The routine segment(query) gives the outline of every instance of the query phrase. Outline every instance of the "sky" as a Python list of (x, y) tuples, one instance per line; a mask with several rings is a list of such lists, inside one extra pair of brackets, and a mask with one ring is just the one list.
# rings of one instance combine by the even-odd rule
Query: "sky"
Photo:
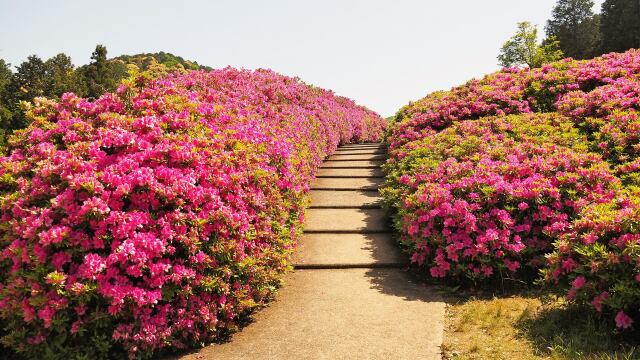
[[(269, 68), (286, 75), (298, 76), (307, 83), (333, 90), (338, 94), (349, 97), (385, 116), (393, 115), (400, 107), (433, 91), (447, 89), (499, 69), (496, 58), (500, 47), (515, 31), (517, 21), (529, 21), (538, 25), (542, 35), (544, 25), (556, 0), (263, 0), (213, 0), (209, 1), (143, 0), (0, 0), (0, 58), (16, 66), (33, 53), (45, 59), (61, 52), (71, 56), (76, 66), (88, 63), (96, 44), (106, 45), (109, 56), (164, 51), (217, 68), (231, 66), (251, 69)], [(602, 0), (597, 0), (595, 10), (599, 10)]]

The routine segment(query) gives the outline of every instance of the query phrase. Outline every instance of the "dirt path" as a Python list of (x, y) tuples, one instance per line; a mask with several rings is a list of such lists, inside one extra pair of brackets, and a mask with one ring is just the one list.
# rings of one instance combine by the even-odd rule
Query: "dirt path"
[(386, 148), (379, 144), (361, 144), (343, 146), (324, 163), (312, 188), (311, 196), (312, 200), (305, 226), (305, 232), (295, 259), (295, 271), (286, 277), (284, 286), (270, 306), (256, 314), (254, 322), (235, 335), (229, 343), (209, 346), (184, 358), (192, 359), (440, 359), (440, 346), (442, 342), (444, 304), (431, 288), (411, 280), (404, 269), (407, 260), (398, 250), (388, 226), (388, 221), (377, 190), (382, 181), (380, 166), (386, 157)]

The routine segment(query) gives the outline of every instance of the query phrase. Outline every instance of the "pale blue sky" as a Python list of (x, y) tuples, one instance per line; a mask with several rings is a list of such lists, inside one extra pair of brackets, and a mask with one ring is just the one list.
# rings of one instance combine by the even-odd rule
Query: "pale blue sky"
[(517, 21), (530, 21), (543, 27), (556, 0), (421, 0), (318, 0), (314, 1), (298, 0), (221, 0), (215, 1), (117, 0), (103, 1), (81, 0), (0, 0), (0, 57), (16, 66), (32, 53), (47, 58), (61, 52), (70, 55), (76, 65), (86, 64), (97, 42), (106, 45), (110, 56), (147, 52), (166, 51), (216, 68), (228, 65), (249, 68), (270, 68), (283, 74), (299, 76), (306, 82), (336, 91), (386, 116), (394, 114), (399, 107), (432, 91), (448, 88), (497, 69), (496, 58), (499, 47), (514, 32)]

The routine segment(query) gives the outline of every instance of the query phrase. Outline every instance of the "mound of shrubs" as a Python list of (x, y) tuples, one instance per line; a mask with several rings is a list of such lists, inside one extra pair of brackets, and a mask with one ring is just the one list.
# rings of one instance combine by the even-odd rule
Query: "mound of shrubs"
[(0, 322), (5, 329), (1, 342), (24, 358), (146, 358), (164, 348), (184, 348), (215, 340), (234, 330), (242, 318), (271, 298), (289, 264), (289, 259), (303, 220), (309, 185), (322, 159), (343, 143), (380, 140), (387, 123), (376, 114), (330, 92), (266, 70), (250, 71), (229, 68), (210, 72), (194, 72), (150, 81), (141, 79), (124, 82), (114, 94), (106, 94), (93, 102), (66, 93), (59, 103), (40, 98), (29, 112), (32, 124), (11, 138), (7, 156), (0, 158)]
[(394, 222), (413, 261), (424, 268), (427, 276), (447, 278), (454, 281), (477, 281), (511, 277), (529, 281), (540, 272), (547, 284), (563, 292), (569, 300), (591, 305), (598, 311), (614, 314), (617, 326), (628, 329), (640, 316), (640, 232), (638, 228), (640, 172), (640, 50), (581, 61), (567, 59), (536, 69), (506, 69), (445, 92), (437, 92), (406, 106), (399, 111), (387, 134), (392, 156), (384, 168), (388, 176), (382, 192), (394, 213)]

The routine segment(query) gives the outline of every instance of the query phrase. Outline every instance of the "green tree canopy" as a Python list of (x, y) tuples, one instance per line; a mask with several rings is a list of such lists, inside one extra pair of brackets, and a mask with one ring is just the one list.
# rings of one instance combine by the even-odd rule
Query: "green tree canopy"
[(107, 47), (98, 44), (92, 54), (90, 64), (75, 68), (70, 57), (63, 53), (58, 54), (45, 61), (34, 55), (28, 57), (13, 73), (8, 63), (0, 58), (0, 149), (5, 138), (2, 133), (6, 130), (9, 132), (27, 125), (25, 116), (21, 107), (21, 102), (32, 102), (35, 97), (59, 98), (64, 92), (72, 92), (84, 97), (97, 98), (106, 92), (115, 91), (117, 87), (124, 79), (134, 75), (149, 78), (164, 76), (172, 72), (183, 72), (189, 70), (212, 69), (194, 62), (172, 54), (163, 52), (147, 54), (129, 55), (123, 55), (113, 59), (107, 58)]
[(17, 67), (7, 87), (7, 105), (12, 114), (12, 118), (7, 128), (11, 130), (21, 128), (26, 126), (26, 119), (20, 107), (22, 101), (30, 102), (36, 97), (45, 96), (48, 86), (47, 69), (44, 61), (35, 55), (31, 55), (22, 63)]
[(558, 41), (552, 37), (547, 39), (540, 45), (538, 38), (538, 31), (537, 27), (528, 22), (519, 22), (516, 34), (504, 43), (498, 56), (498, 60), (500, 65), (505, 67), (526, 66), (533, 68), (539, 67), (546, 63), (561, 59), (563, 56), (562, 50), (560, 50)]
[(31, 55), (22, 63), (16, 68), (16, 71), (9, 86), (14, 96), (20, 100), (29, 100), (35, 97), (45, 95), (47, 84), (47, 73), (44, 61), (35, 55)]
[[(0, 128), (0, 132), (3, 132), (1, 129), (7, 129), (11, 123), (12, 115), (9, 105), (8, 87), (12, 80), (13, 74), (10, 69), (10, 65), (2, 59), (0, 59)], [(2, 137), (2, 133), (0, 133), (0, 141)]]
[(160, 52), (155, 53), (144, 53), (133, 55), (122, 55), (114, 58), (113, 60), (120, 60), (128, 64), (134, 64), (142, 71), (148, 70), (148, 67), (154, 63), (149, 60), (153, 59), (157, 62), (171, 69), (176, 68), (183, 68), (187, 70), (212, 70), (212, 68), (207, 66), (201, 65), (194, 61), (186, 60), (179, 56), (174, 55), (170, 53)]
[(605, 0), (602, 6), (600, 25), (600, 29), (602, 38), (602, 48), (603, 52), (622, 52), (632, 48), (640, 48), (640, 0)]
[(115, 69), (112, 63), (107, 60), (107, 50), (104, 45), (98, 44), (91, 56), (91, 63), (80, 68), (79, 70), (84, 81), (84, 86), (86, 89), (86, 95), (91, 98), (97, 98), (106, 92), (114, 90), (120, 79), (116, 79), (115, 74)]
[(594, 4), (593, 0), (558, 0), (552, 11), (552, 18), (547, 22), (546, 29), (546, 33), (549, 38), (554, 38), (558, 40), (561, 49), (565, 56), (571, 57), (577, 59), (584, 59), (593, 57), (598, 55), (600, 37), (599, 26), (599, 16), (593, 13), (593, 8)]
[(47, 86), (45, 94), (48, 97), (58, 97), (66, 92), (73, 92), (81, 96), (85, 93), (82, 82), (75, 70), (75, 68), (70, 57), (63, 53), (60, 53), (46, 61), (45, 64), (47, 80)]

